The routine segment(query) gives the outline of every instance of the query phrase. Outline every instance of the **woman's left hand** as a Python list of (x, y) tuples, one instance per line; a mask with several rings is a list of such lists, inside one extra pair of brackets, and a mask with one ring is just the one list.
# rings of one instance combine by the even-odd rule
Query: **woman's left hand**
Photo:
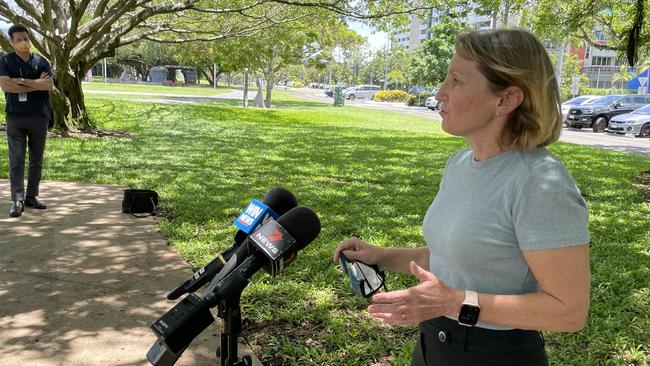
[(410, 266), (411, 273), (420, 280), (420, 284), (404, 290), (395, 291), (375, 294), (372, 298), (373, 304), (368, 307), (368, 311), (375, 319), (380, 319), (389, 324), (403, 325), (408, 324), (417, 324), (422, 321), (445, 315), (456, 316), (464, 299), (464, 292), (452, 288), (448, 286), (434, 275), (411, 261)]

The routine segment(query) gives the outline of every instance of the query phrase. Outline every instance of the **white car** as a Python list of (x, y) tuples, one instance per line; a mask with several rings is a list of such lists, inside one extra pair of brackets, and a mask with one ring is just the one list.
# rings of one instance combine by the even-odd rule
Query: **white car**
[(638, 137), (650, 137), (650, 104), (649, 104), (637, 109), (630, 113), (618, 115), (613, 117), (605, 131), (620, 134), (633, 134)]
[(343, 94), (345, 99), (353, 100), (359, 98), (363, 98), (372, 99), (374, 95), (382, 89), (378, 86), (370, 85), (360, 85), (345, 90)]
[(434, 96), (428, 97), (425, 101), (425, 107), (426, 107), (431, 110), (436, 111), (434, 110), (439, 110), (439, 103), (435, 98), (435, 94)]
[(592, 101), (598, 98), (600, 96), (590, 95), (585, 95), (583, 96), (579, 96), (566, 101), (561, 105), (562, 122), (567, 124), (567, 116), (570, 108), (579, 105), (584, 104), (588, 104)]

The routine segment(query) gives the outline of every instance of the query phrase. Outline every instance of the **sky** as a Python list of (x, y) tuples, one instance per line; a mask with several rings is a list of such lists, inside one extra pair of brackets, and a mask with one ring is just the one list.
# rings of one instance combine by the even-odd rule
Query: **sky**
[(366, 25), (360, 22), (351, 22), (349, 25), (351, 29), (360, 34), (366, 37), (369, 47), (374, 51), (381, 49), (383, 49), (387, 42), (387, 32), (374, 32), (374, 30)]

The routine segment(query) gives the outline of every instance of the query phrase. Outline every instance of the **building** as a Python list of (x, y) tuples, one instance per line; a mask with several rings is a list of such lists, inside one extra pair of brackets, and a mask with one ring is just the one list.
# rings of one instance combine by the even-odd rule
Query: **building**
[[(619, 85), (613, 85), (612, 79), (619, 73), (621, 65), (627, 62), (623, 59), (619, 58), (617, 52), (612, 50), (600, 49), (591, 45), (587, 45), (580, 47), (568, 47), (568, 52), (577, 57), (580, 63), (581, 72), (589, 78), (589, 87), (594, 88), (607, 89), (619, 87)], [(629, 70), (634, 73), (634, 68)]]
[[(621, 87), (618, 84), (614, 85), (612, 81), (620, 71), (620, 68), (626, 61), (619, 57), (616, 51), (608, 50), (588, 45), (580, 47), (566, 46), (565, 51), (577, 57), (580, 63), (581, 72), (589, 78), (591, 88), (607, 89)], [(436, 24), (439, 11), (431, 9), (427, 17), (423, 19), (412, 15), (408, 30), (401, 32), (392, 32), (392, 46), (399, 46), (410, 51), (415, 51), (421, 43), (432, 37), (430, 29)], [(491, 14), (482, 15), (471, 14), (466, 17), (465, 21), (469, 28), (476, 30), (493, 29), (507, 25), (519, 25), (519, 16), (503, 9), (497, 15)], [(605, 34), (596, 28), (595, 33), (596, 42), (603, 45), (607, 42)], [(559, 50), (558, 46), (544, 41), (545, 46), (549, 52), (557, 53)], [(630, 68), (630, 72), (635, 73), (634, 69)], [(506, 20), (505, 14), (509, 14)]]
[[(396, 31), (392, 32), (393, 45), (399, 46), (410, 51), (415, 51), (421, 43), (432, 37), (430, 29), (435, 24), (440, 13), (435, 9), (430, 9), (428, 15), (423, 19), (417, 16), (411, 15), (409, 27), (407, 31)], [(506, 23), (510, 25), (517, 25), (519, 21), (519, 15), (509, 14), (509, 18), (505, 19), (504, 14), (504, 10), (496, 16), (492, 14), (483, 15), (473, 14), (468, 15), (464, 20), (470, 29), (477, 30), (494, 29), (506, 25)]]
[(392, 32), (393, 44), (410, 51), (416, 50), (422, 42), (431, 38), (431, 34), (430, 29), (435, 23), (434, 19), (437, 17), (437, 11), (431, 9), (428, 15), (425, 19), (420, 19), (419, 17), (412, 15), (410, 17), (410, 22), (408, 30), (403, 32)]

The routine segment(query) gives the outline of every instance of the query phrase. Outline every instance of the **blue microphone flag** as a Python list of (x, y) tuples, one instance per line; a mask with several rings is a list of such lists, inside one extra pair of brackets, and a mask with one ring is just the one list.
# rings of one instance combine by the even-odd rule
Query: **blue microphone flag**
[(258, 227), (271, 219), (277, 219), (278, 215), (267, 205), (257, 200), (253, 199), (249, 205), (244, 210), (234, 222), (234, 225), (244, 233), (249, 234)]

